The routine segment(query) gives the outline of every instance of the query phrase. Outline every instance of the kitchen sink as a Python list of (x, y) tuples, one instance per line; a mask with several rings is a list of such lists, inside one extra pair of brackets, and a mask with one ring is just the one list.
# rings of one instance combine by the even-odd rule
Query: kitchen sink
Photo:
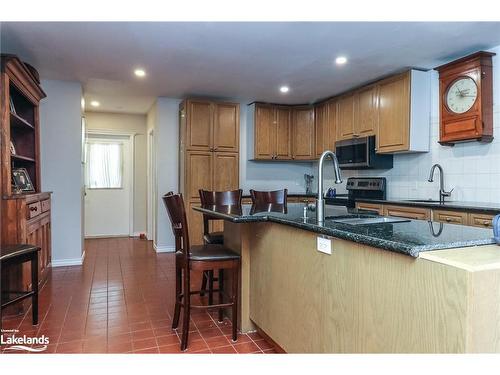
[(407, 222), (411, 221), (410, 219), (393, 217), (385, 217), (375, 216), (373, 217), (354, 217), (332, 218), (325, 218), (327, 220), (344, 224), (355, 225), (366, 225), (375, 224), (396, 223)]

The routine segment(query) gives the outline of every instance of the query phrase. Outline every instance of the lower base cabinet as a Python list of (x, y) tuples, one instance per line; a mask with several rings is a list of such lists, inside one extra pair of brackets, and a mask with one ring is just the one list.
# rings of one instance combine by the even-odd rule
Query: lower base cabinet
[(433, 209), (418, 207), (414, 207), (394, 205), (389, 205), (361, 202), (356, 203), (356, 208), (366, 210), (374, 211), (381, 215), (401, 217), (417, 220), (429, 220), (446, 223), (486, 228), (492, 228), (492, 220), (495, 215), (487, 214), (481, 214), (473, 212), (464, 211), (446, 210)]

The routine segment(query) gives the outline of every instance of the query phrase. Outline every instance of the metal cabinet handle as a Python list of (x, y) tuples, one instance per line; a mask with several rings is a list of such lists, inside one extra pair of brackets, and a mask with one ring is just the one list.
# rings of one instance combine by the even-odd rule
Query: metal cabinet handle
[(36, 212), (38, 208), (35, 206), (34, 207), (30, 207), (30, 211), (35, 211)]

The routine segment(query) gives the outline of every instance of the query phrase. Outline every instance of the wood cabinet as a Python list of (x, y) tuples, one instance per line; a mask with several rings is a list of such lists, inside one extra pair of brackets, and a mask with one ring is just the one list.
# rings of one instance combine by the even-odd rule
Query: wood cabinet
[(494, 215), (484, 214), (473, 213), (469, 213), (468, 216), (468, 225), (478, 227), (487, 228), (491, 228), (493, 227), (492, 222)]
[(335, 151), (336, 131), (336, 101), (332, 100), (316, 105), (314, 118), (315, 126), (314, 125), (315, 133), (315, 155), (318, 159), (324, 151), (329, 150)]
[(420, 207), (413, 207), (401, 205), (389, 204), (380, 204), (365, 202), (356, 202), (356, 208), (361, 209), (368, 210), (376, 212), (380, 215), (403, 217), (412, 219), (425, 220), (430, 220), (438, 222), (487, 228), (492, 228), (492, 220), (495, 215), (489, 214), (481, 214), (473, 212), (454, 210), (431, 209)]
[(371, 86), (365, 87), (356, 91), (354, 98), (354, 137), (362, 137), (375, 135), (376, 127), (376, 118), (377, 102), (378, 98), (377, 93), (377, 88), (373, 85)]
[(434, 221), (454, 224), (467, 225), (468, 223), (468, 214), (465, 212), (456, 211), (438, 210), (433, 210), (432, 216), (432, 220)]
[[(22, 195), (14, 196), (9, 199), (3, 199), (2, 204), (2, 238), (3, 244), (20, 244), (24, 243), (38, 246), (42, 249), (39, 253), (39, 284), (42, 285), (46, 282), (51, 261), (51, 224), (50, 193), (36, 193), (34, 194)], [(12, 272), (19, 274), (14, 278), (22, 282), (21, 287), (25, 290), (29, 289), (31, 281), (30, 264), (24, 264), (22, 270), (13, 270)]]
[(191, 245), (202, 244), (202, 216), (199, 212), (195, 212), (192, 207), (200, 204), (198, 189), (221, 191), (239, 189), (239, 105), (232, 103), (187, 99), (180, 104), (179, 124), (180, 128), (180, 151), (179, 189), (185, 198)]
[[(40, 286), (46, 282), (51, 261), (51, 246), (50, 193), (41, 193), (39, 121), (39, 103), (46, 96), (40, 85), (38, 74), (34, 68), (24, 63), (17, 56), (1, 54), (0, 90), (0, 122), (1, 196), (1, 245), (26, 244), (39, 246), (39, 282)], [(2, 271), (2, 286), (11, 290), (29, 290), (31, 281), (31, 271), (29, 263), (18, 267), (12, 266)], [(23, 191), (13, 186), (12, 170), (24, 167), (32, 183), (34, 191)], [(29, 301), (14, 308), (12, 313), (22, 312), (29, 306)], [(15, 152), (10, 149), (13, 144)]]
[(377, 128), (376, 137), (378, 153), (412, 152), (429, 152), (430, 112), (430, 77), (428, 72), (410, 70), (410, 71), (385, 79), (377, 83), (378, 100), (377, 113)]
[(294, 107), (292, 113), (292, 127), (293, 131), (292, 136), (292, 159), (303, 160), (310, 160), (314, 158), (314, 107)]
[(401, 217), (406, 218), (418, 220), (431, 220), (431, 210), (426, 208), (415, 207), (401, 206), (388, 205), (384, 205), (384, 215), (387, 216)]
[(291, 118), (291, 108), (284, 106), (279, 106), (264, 104), (256, 104), (254, 109), (255, 113), (254, 122), (254, 159), (266, 160), (291, 159), (291, 139), (292, 135)]
[(355, 98), (354, 93), (350, 93), (341, 97), (337, 101), (337, 141), (348, 139), (354, 138), (354, 106)]
[(185, 141), (185, 150), (191, 150), (214, 151), (222, 151), (235, 152), (239, 150), (239, 105), (234, 103), (221, 103), (205, 100), (189, 99), (184, 102), (183, 106), (184, 116), (186, 116), (185, 128), (182, 129)]
[(359, 202), (357, 203), (356, 204), (356, 208), (364, 210), (367, 210), (375, 212), (380, 215), (384, 215), (383, 208), (383, 206), (378, 204), (367, 203), (363, 202)]

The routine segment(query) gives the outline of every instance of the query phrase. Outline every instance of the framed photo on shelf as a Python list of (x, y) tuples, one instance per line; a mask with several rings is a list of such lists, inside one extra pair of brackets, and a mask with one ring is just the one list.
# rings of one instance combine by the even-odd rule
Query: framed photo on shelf
[(13, 186), (16, 191), (23, 193), (32, 192), (36, 192), (30, 178), (28, 172), (25, 168), (14, 168), (12, 171), (12, 180)]
[(11, 155), (16, 155), (17, 153), (16, 154), (16, 149), (14, 144), (13, 141), (10, 141), (10, 151)]

